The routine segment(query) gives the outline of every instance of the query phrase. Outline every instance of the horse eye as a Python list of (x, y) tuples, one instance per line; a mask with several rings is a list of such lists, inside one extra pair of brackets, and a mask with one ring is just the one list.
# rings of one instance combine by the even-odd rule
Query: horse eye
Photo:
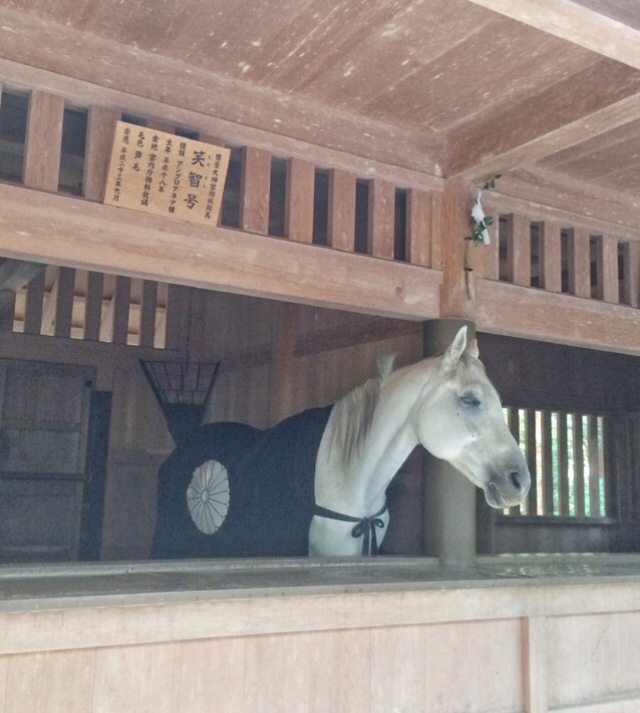
[(460, 396), (460, 401), (466, 406), (475, 408), (481, 406), (481, 401), (475, 393), (471, 392), (466, 392)]

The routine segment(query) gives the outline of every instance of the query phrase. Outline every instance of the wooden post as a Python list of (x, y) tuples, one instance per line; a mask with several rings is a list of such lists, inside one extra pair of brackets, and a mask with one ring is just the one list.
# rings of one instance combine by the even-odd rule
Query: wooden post
[(590, 235), (588, 231), (580, 228), (577, 228), (572, 231), (570, 242), (569, 285), (570, 292), (577, 297), (590, 298), (591, 294), (590, 242)]
[(90, 107), (88, 115), (87, 138), (84, 164), (83, 193), (84, 197), (90, 200), (99, 201), (103, 200), (109, 161), (116, 124), (121, 115), (118, 111), (102, 107)]
[[(425, 513), (424, 544), (425, 554), (437, 556), (444, 566), (470, 566), (475, 563), (476, 549), (476, 487), (449, 464), (426, 453), (424, 460)], [(424, 325), (424, 352), (426, 356), (441, 353), (447, 348), (461, 326), (467, 325), (469, 339), (474, 338), (474, 325), (467, 320), (457, 319), (428, 320)]]
[(509, 278), (514, 284), (529, 287), (531, 283), (531, 224), (530, 219), (526, 216), (518, 214), (512, 214), (509, 218), (508, 261)]
[(561, 281), (561, 225), (546, 220), (541, 226), (541, 234), (540, 238), (541, 256), (540, 266), (541, 280), (540, 286), (546, 290), (551, 292), (560, 293), (562, 288)]

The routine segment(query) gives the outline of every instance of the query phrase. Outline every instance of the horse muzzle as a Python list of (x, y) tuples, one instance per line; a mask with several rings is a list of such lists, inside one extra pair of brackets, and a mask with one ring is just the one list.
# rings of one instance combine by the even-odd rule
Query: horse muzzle
[(514, 464), (491, 475), (484, 489), (485, 499), (490, 506), (500, 509), (517, 505), (523, 502), (529, 491), (531, 483), (531, 477), (527, 466), (523, 459), (522, 463)]

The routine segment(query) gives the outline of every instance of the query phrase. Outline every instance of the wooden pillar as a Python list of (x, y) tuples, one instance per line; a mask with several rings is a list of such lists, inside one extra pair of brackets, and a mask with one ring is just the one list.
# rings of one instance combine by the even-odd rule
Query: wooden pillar
[[(447, 566), (470, 566), (475, 563), (476, 547), (476, 488), (472, 483), (449, 464), (427, 453), (424, 460), (425, 466), (424, 490), (425, 516), (424, 538), (425, 554), (439, 557), (441, 564)], [(442, 353), (450, 344), (460, 327), (466, 324), (468, 329), (468, 339), (474, 339), (474, 326), (471, 321), (460, 319), (428, 320), (424, 326), (424, 352), (426, 356)]]

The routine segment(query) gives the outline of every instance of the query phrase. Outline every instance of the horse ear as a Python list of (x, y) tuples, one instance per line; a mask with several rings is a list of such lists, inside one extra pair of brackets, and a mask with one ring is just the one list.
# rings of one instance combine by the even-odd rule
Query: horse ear
[(479, 359), (479, 351), (477, 339), (473, 339), (468, 343), (466, 350), (467, 354), (476, 359)]
[(442, 364), (445, 369), (451, 369), (457, 364), (467, 345), (467, 325), (461, 327), (450, 345), (444, 354)]

